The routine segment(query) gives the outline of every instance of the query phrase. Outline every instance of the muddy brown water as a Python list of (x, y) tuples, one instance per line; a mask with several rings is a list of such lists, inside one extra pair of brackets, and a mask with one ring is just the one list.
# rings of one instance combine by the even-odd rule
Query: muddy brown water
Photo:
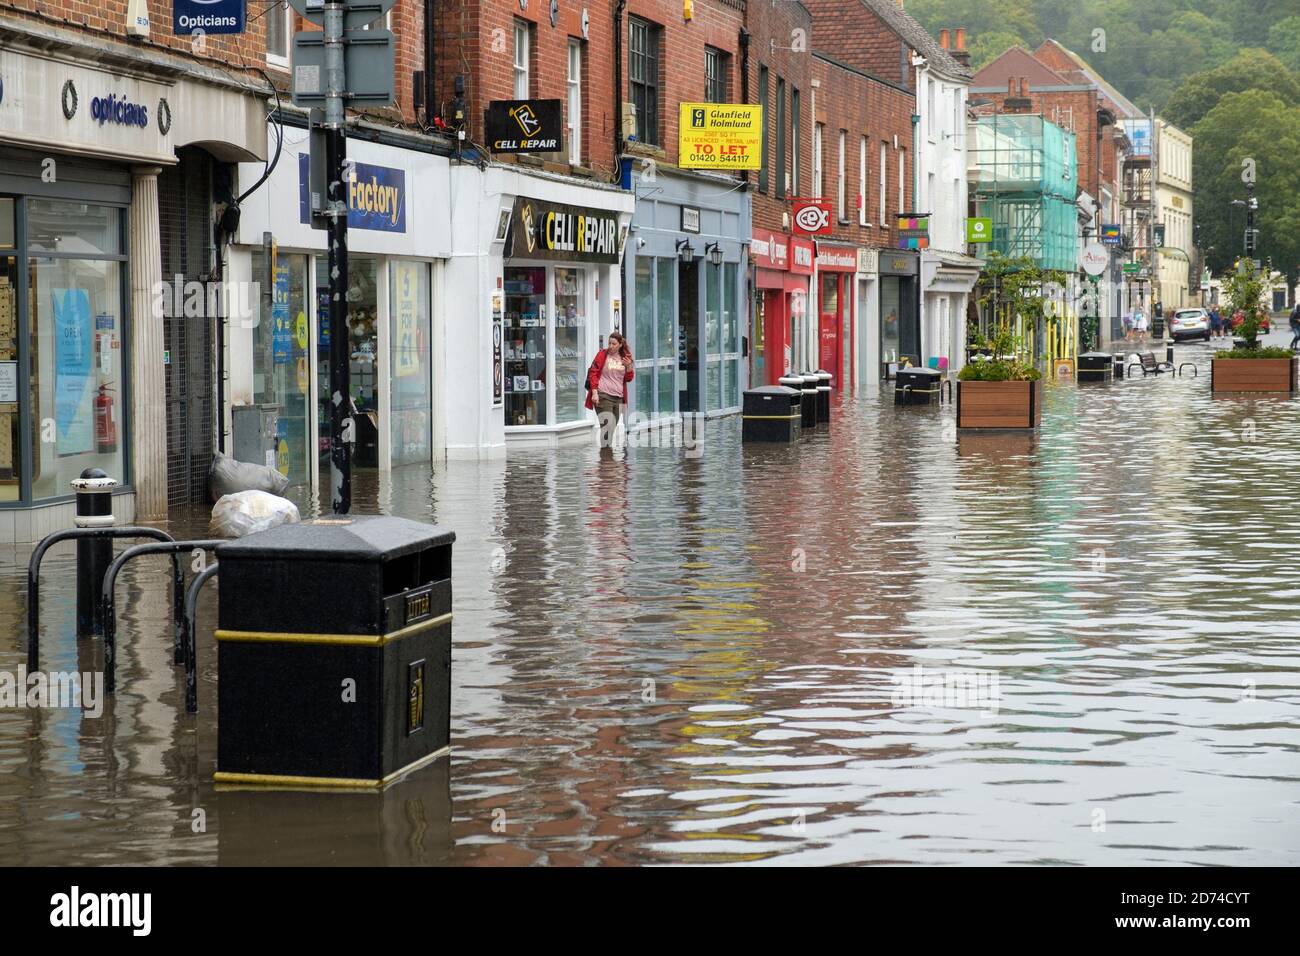
[[(434, 520), (455, 530), (453, 755), (378, 794), (218, 791), (211, 782), (216, 756), (215, 592), (200, 601), (200, 715), (184, 715), (182, 673), (171, 665), (165, 562), (150, 558), (123, 575), (118, 693), (97, 720), (73, 710), (0, 709), (0, 864), (484, 864), (841, 863), (1300, 864), (1300, 399), (1211, 397), (1205, 367), (1199, 379), (1163, 377), (1097, 386), (1049, 385), (1041, 434), (955, 436), (951, 407), (894, 408), (889, 392), (840, 397), (835, 423), (794, 447), (741, 445), (739, 418), (709, 422), (699, 458), (673, 447), (636, 448), (612, 462), (591, 451), (511, 454), (508, 461), (358, 476), (357, 509)], [(75, 642), (72, 550), (59, 548), (45, 561), (43, 667), (93, 671), (103, 660), (97, 641)], [(0, 672), (24, 664), (26, 547), (0, 549)], [(206, 512), (173, 520), (177, 535), (204, 536)], [(912, 683), (920, 672), (953, 684), (946, 697)]]

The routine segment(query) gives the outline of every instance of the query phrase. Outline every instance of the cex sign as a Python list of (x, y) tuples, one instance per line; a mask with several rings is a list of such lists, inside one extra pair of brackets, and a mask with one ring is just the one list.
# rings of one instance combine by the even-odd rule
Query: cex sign
[(792, 199), (794, 232), (809, 235), (831, 234), (832, 230), (831, 217), (831, 201), (827, 199)]

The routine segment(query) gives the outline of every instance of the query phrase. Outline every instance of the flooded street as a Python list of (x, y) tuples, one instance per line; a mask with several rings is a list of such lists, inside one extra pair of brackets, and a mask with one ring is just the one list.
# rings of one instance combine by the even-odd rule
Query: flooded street
[[(417, 864), (912, 863), (935, 864), (1300, 864), (1300, 515), (1300, 398), (1211, 398), (1207, 349), (1187, 346), (1178, 361), (1197, 356), (1202, 374), (1087, 386), (1049, 383), (1041, 434), (956, 436), (952, 406), (895, 408), (890, 390), (841, 397), (834, 422), (794, 446), (741, 445), (739, 417), (709, 421), (698, 458), (671, 447), (629, 449), (625, 460), (602, 461), (595, 450), (513, 453), (502, 463), (465, 463), (358, 478), (354, 511), (431, 519), (455, 531), (452, 756), (377, 794), (216, 790), (216, 585), (200, 600), (199, 718), (185, 716), (183, 670), (172, 667), (166, 563), (153, 557), (131, 565), (120, 581), (118, 691), (97, 720), (73, 710), (0, 710), (0, 862), (7, 864)], [(44, 562), (42, 668), (87, 671), (103, 666), (99, 641), (74, 642), (73, 549), (58, 547)], [(30, 547), (0, 549), (0, 670), (15, 672), (25, 663), (25, 576)], [(934, 699), (919, 677), (975, 679), (979, 700)], [(205, 537), (206, 512), (170, 526), (176, 536)]]

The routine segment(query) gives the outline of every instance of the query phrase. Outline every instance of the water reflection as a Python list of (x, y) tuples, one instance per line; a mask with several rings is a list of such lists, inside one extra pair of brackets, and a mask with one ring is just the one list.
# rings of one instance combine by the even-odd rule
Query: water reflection
[[(1300, 464), (1300, 400), (1211, 398), (1206, 380), (1160, 378), (1093, 386), (1049, 385), (1040, 435), (956, 435), (951, 407), (894, 407), (889, 393), (842, 397), (836, 425), (791, 447), (740, 445), (738, 420), (709, 421), (700, 458), (676, 448), (635, 448), (605, 461), (594, 449), (357, 476), (357, 511), (393, 511), (437, 520), (456, 530), (453, 755), (381, 794), (269, 793), (214, 790), (216, 668), (211, 636), (216, 596), (202, 598), (200, 717), (184, 716), (182, 675), (172, 666), (162, 560), (146, 559), (122, 575), (119, 694), (98, 721), (61, 711), (0, 710), (0, 859), (7, 863), (83, 862), (495, 864), (780, 863), (1300, 863), (1294, 800), (1300, 723), (1299, 524), (1294, 517), (1293, 475)], [(70, 548), (48, 558), (46, 667), (97, 668), (98, 646), (64, 638), (73, 618)], [(996, 707), (909, 706), (897, 689), (919, 664), (926, 673), (997, 675)], [(0, 670), (21, 664), (25, 547), (0, 553)], [(195, 514), (172, 529), (202, 534), (207, 515)]]

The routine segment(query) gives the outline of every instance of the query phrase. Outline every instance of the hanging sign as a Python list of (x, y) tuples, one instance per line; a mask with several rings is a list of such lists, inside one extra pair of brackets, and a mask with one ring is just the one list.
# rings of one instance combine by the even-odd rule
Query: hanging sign
[(1088, 244), (1081, 253), (1080, 260), (1080, 269), (1091, 276), (1099, 276), (1104, 272), (1109, 262), (1109, 253), (1103, 245), (1094, 242)]
[(826, 198), (794, 198), (792, 202), (792, 219), (795, 232), (804, 235), (820, 235), (832, 233), (831, 208), (831, 200)]
[(561, 116), (561, 103), (559, 99), (493, 101), (488, 105), (485, 124), (487, 142), (491, 151), (513, 153), (558, 152), (562, 149), (563, 127)]
[(967, 218), (966, 223), (966, 241), (971, 244), (980, 243), (988, 243), (992, 241), (992, 218)]
[(899, 235), (898, 244), (899, 249), (915, 250), (928, 248), (929, 244), (928, 227), (928, 217), (900, 216), (897, 220), (897, 226)]
[(1121, 228), (1119, 224), (1103, 224), (1101, 227), (1101, 242), (1106, 245), (1118, 245), (1121, 241)]

